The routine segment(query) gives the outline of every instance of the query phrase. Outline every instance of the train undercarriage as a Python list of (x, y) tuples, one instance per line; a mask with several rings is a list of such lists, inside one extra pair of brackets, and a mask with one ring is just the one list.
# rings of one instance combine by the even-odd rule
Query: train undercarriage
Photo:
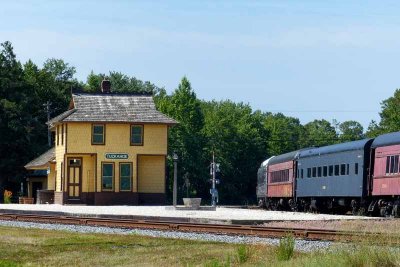
[(313, 197), (305, 198), (270, 198), (262, 197), (258, 198), (258, 206), (268, 210), (283, 211), (306, 212), (312, 212), (334, 214), (348, 214), (350, 213), (354, 215), (367, 216), (393, 217), (398, 218), (400, 217), (400, 196), (390, 197), (358, 198), (339, 197), (335, 198), (324, 197), (312, 198)]

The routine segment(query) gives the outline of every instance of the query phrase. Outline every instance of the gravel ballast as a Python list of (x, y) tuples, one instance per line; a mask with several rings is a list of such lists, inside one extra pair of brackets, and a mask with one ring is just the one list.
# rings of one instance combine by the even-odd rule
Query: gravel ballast
[[(159, 238), (164, 238), (183, 239), (200, 241), (217, 242), (240, 244), (263, 244), (275, 246), (279, 244), (279, 239), (254, 237), (240, 236), (219, 235), (203, 233), (193, 233), (173, 231), (161, 231), (153, 230), (131, 229), (115, 228), (105, 227), (85, 226), (77, 225), (55, 224), (34, 223), (30, 222), (8, 221), (0, 221), (0, 226), (16, 227), (23, 228), (32, 228), (48, 230), (56, 230), (83, 233), (115, 234), (126, 234), (124, 235), (134, 234)], [(325, 241), (312, 241), (296, 239), (295, 242), (295, 248), (297, 251), (308, 252), (319, 250), (326, 250), (330, 248), (333, 242)]]

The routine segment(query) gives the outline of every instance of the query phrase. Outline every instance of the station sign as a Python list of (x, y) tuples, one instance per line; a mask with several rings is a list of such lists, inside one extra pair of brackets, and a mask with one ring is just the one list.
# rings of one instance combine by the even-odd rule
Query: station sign
[(129, 157), (130, 156), (126, 153), (106, 153), (105, 156), (106, 159), (111, 159), (115, 160), (120, 159), (128, 159)]

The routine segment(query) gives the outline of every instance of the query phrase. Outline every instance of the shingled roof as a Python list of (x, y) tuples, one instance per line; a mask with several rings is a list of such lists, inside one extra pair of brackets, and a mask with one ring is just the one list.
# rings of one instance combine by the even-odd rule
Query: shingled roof
[(142, 123), (175, 124), (177, 124), (177, 122), (156, 110), (152, 95), (115, 94), (110, 94), (72, 93), (72, 104), (69, 110), (50, 120), (48, 123), (52, 127), (55, 123), (62, 122), (119, 122)]
[(24, 167), (29, 170), (40, 169), (48, 168), (47, 167), (48, 162), (53, 161), (55, 158), (55, 148), (53, 147), (44, 153), (27, 164)]

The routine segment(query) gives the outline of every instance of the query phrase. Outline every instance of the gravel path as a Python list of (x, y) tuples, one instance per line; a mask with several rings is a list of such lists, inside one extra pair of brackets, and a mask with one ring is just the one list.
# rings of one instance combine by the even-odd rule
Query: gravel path
[(340, 215), (318, 214), (296, 212), (274, 211), (261, 210), (257, 209), (250, 209), (228, 208), (218, 207), (216, 211), (196, 211), (172, 210), (168, 209), (164, 206), (87, 206), (75, 205), (71, 206), (52, 204), (33, 205), (21, 204), (0, 204), (0, 209), (10, 209), (30, 211), (41, 211), (64, 212), (74, 214), (83, 214), (126, 215), (147, 216), (164, 217), (187, 218), (218, 220), (305, 220), (309, 221), (316, 220), (342, 220), (371, 219), (368, 217)]
[[(125, 229), (121, 228), (99, 227), (74, 225), (56, 224), (49, 224), (25, 222), (13, 221), (0, 221), (0, 226), (4, 226), (26, 228), (33, 228), (49, 230), (58, 230), (82, 233), (122, 234), (135, 234), (144, 236), (168, 238), (183, 239), (201, 241), (221, 242), (239, 244), (262, 244), (273, 245), (275, 246), (279, 244), (279, 239), (254, 237), (220, 235), (201, 233), (192, 233), (169, 231), (146, 230), (138, 229)], [(311, 241), (296, 239), (295, 244), (295, 248), (297, 251), (308, 252), (319, 250), (326, 250), (330, 248), (333, 243), (326, 241)]]

